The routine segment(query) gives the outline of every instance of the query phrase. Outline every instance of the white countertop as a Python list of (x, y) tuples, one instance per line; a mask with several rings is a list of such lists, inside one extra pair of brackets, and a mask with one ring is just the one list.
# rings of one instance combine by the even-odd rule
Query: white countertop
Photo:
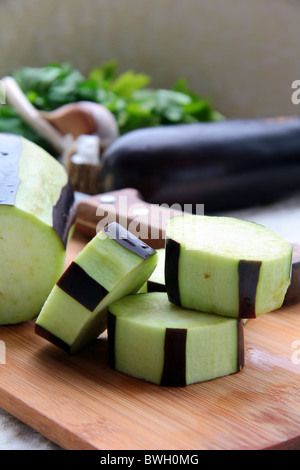
[[(300, 193), (290, 198), (275, 204), (264, 207), (259, 207), (237, 211), (222, 213), (222, 215), (237, 217), (262, 224), (282, 237), (291, 243), (296, 243), (300, 244)], [(0, 409), (0, 450), (58, 450), (61, 448), (53, 443), (37, 432), (15, 418), (5, 411)]]

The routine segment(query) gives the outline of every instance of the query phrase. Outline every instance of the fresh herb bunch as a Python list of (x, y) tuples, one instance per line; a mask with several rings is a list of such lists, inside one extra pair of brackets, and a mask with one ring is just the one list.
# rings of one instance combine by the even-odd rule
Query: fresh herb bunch
[[(204, 122), (219, 120), (224, 117), (213, 108), (209, 99), (204, 99), (189, 89), (186, 80), (182, 79), (178, 81), (172, 89), (154, 89), (150, 87), (151, 78), (147, 75), (129, 70), (117, 75), (117, 61), (110, 60), (99, 67), (92, 69), (87, 78), (70, 64), (53, 63), (40, 68), (30, 67), (23, 67), (11, 74), (15, 79), (31, 103), (39, 110), (50, 111), (68, 103), (85, 100), (101, 103), (115, 115), (121, 135), (138, 128), (179, 123)], [(19, 134), (47, 148), (47, 145), (43, 139), (20, 118), (12, 107), (7, 104), (0, 106), (0, 132), (9, 132)]]

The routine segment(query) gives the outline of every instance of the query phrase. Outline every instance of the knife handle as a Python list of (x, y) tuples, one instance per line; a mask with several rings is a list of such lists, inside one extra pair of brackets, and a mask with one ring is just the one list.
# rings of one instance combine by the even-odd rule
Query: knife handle
[(126, 188), (121, 190), (109, 192), (88, 197), (77, 204), (77, 210), (76, 229), (88, 237), (91, 238), (106, 225), (113, 222), (117, 222), (150, 246), (155, 249), (163, 248), (165, 244), (165, 231), (168, 220), (172, 217), (183, 214), (181, 210), (166, 206), (147, 203), (141, 198), (140, 194), (136, 189), (130, 188)]

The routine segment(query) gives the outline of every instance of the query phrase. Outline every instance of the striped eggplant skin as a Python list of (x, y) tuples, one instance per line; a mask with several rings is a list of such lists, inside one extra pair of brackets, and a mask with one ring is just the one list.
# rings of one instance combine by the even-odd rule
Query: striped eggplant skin
[(179, 306), (181, 306), (180, 292), (179, 287), (179, 281), (178, 277), (179, 269), (180, 243), (166, 236), (166, 244), (165, 246), (167, 263), (166, 261), (165, 266), (165, 281), (167, 286), (166, 290), (170, 301)]
[(136, 188), (147, 202), (168, 205), (180, 204), (182, 208), (188, 204), (193, 212), (197, 212), (197, 204), (203, 204), (206, 214), (273, 202), (299, 190), (300, 166), (300, 118), (289, 119), (230, 119), (217, 122), (173, 125), (142, 129), (131, 132), (119, 138), (103, 153), (102, 184), (104, 191), (112, 191), (128, 187)]
[(12, 205), (29, 213), (44, 222), (53, 227), (65, 245), (68, 237), (68, 232), (75, 219), (74, 193), (66, 172), (63, 166), (54, 158), (38, 146), (19, 136), (10, 134), (0, 134), (0, 205)]
[(256, 318), (256, 311), (255, 307), (256, 303), (256, 296), (257, 288), (259, 280), (259, 276), (262, 263), (261, 261), (240, 260), (238, 264), (239, 282), (239, 318), (248, 319), (252, 318)]
[(20, 136), (9, 134), (0, 134), (0, 258), (3, 268), (0, 272), (0, 324), (18, 323), (35, 317), (39, 312), (52, 287), (63, 271), (67, 244), (72, 232), (75, 221), (75, 213), (74, 194), (64, 167), (52, 156), (35, 144)]
[(69, 179), (67, 183), (61, 190), (61, 194), (57, 202), (53, 207), (52, 212), (52, 224), (53, 228), (56, 232), (60, 238), (65, 248), (67, 248), (67, 244), (69, 239), (70, 233), (75, 223), (76, 217), (76, 209), (75, 205), (74, 192), (71, 184)]
[[(73, 299), (91, 314), (97, 306), (104, 298), (108, 293), (108, 291), (92, 277), (85, 272), (74, 260), (65, 271), (57, 282), (56, 285), (63, 294)], [(40, 324), (36, 322), (34, 327), (35, 333), (50, 342), (69, 353), (73, 352), (70, 344), (69, 344)], [(57, 304), (57, 310), (61, 316), (65, 313), (59, 311), (59, 304)], [(103, 325), (105, 325), (107, 321), (103, 321)], [(102, 315), (106, 316), (105, 311)]]
[(106, 289), (89, 275), (74, 261), (73, 261), (65, 272), (58, 281), (56, 285), (74, 299), (91, 312), (93, 312), (98, 305), (108, 293), (107, 289)]
[(138, 292), (153, 272), (157, 263), (157, 252), (116, 222), (113, 222), (96, 234), (94, 238), (87, 243), (65, 270), (54, 286), (35, 322), (35, 333), (72, 354), (76, 353), (97, 339), (97, 337), (105, 331), (107, 323), (107, 308), (109, 304), (132, 293)]

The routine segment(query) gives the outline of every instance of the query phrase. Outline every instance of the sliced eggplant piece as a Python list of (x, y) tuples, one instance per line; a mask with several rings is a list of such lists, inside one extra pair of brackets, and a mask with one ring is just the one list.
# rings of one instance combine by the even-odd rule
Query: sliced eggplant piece
[(192, 206), (192, 211), (196, 212), (198, 204), (204, 204), (205, 214), (209, 215), (229, 210), (277, 201), (299, 190), (300, 168), (300, 118), (279, 119), (230, 119), (217, 122), (173, 125), (135, 130), (124, 135), (111, 144), (103, 154), (101, 171), (103, 191), (112, 191), (128, 187), (137, 189), (147, 202), (157, 204), (179, 204), (184, 211), (184, 205)]
[(157, 251), (158, 259), (157, 265), (155, 269), (150, 277), (141, 289), (139, 293), (154, 292), (166, 292), (165, 281), (165, 249), (161, 248), (156, 250)]
[(155, 268), (157, 261), (157, 252), (117, 223), (112, 223), (99, 232), (80, 252), (55, 285), (37, 319), (35, 325), (36, 333), (70, 353), (74, 353), (86, 346), (93, 341), (106, 329), (107, 321), (107, 306), (126, 295), (137, 292), (150, 276)]
[(119, 372), (163, 386), (184, 386), (239, 372), (244, 364), (244, 347), (243, 324), (242, 320), (224, 317), (212, 314), (196, 312), (176, 306), (169, 301), (166, 293), (153, 292), (144, 294), (130, 295), (110, 305), (108, 309), (108, 340), (109, 362), (111, 367)]
[(75, 222), (74, 195), (65, 170), (63, 166), (43, 149), (22, 137), (10, 134), (0, 134), (0, 257), (1, 261), (0, 280), (0, 324), (13, 324), (28, 320), (37, 316), (53, 286), (63, 272), (67, 242), (72, 233), (71, 229)]
[(277, 235), (261, 225), (250, 222), (228, 217), (199, 216), (187, 214), (170, 219), (166, 233), (166, 248), (165, 281), (169, 300), (176, 304), (184, 307), (231, 317), (242, 318), (254, 318), (259, 315), (280, 308), (284, 300), (290, 281), (292, 255), (293, 247)]
[(292, 268), (291, 277), (291, 282), (286, 294), (284, 301), (284, 305), (286, 306), (290, 305), (294, 305), (300, 302), (300, 247), (294, 244), (293, 247)]

